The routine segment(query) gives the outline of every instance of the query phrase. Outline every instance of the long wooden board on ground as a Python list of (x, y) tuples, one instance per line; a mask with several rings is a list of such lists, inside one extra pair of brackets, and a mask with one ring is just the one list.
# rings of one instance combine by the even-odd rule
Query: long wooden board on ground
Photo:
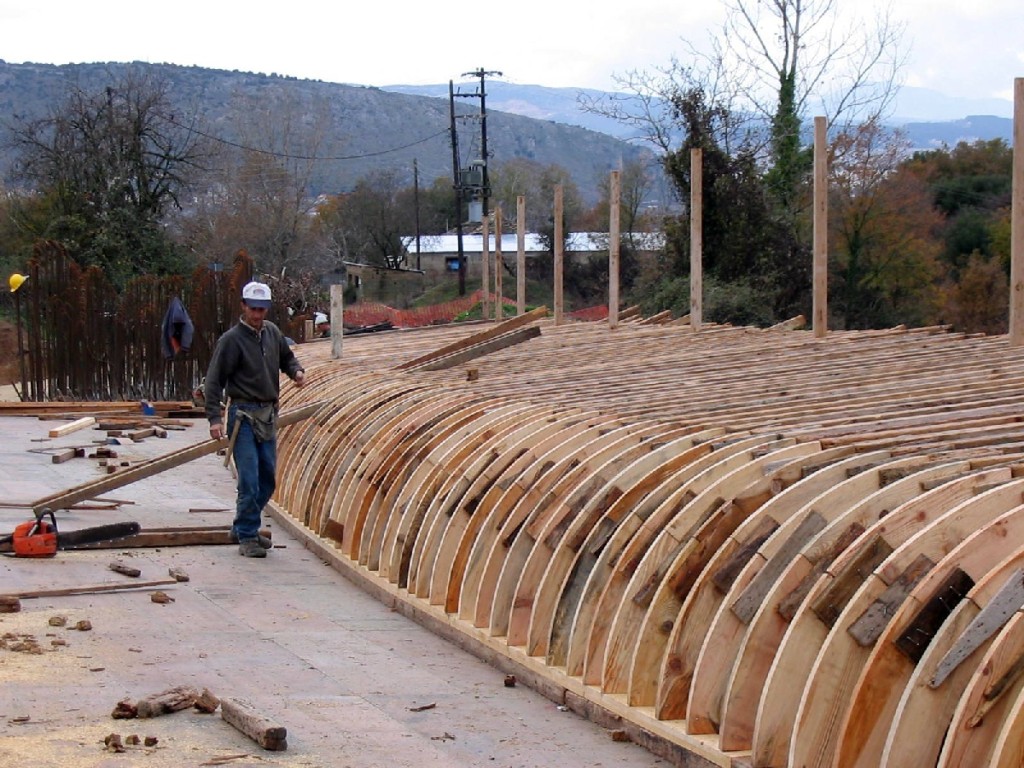
[[(101, 494), (151, 476), (217, 451), (225, 445), (224, 441), (210, 439), (139, 464), (125, 471), (77, 486), (39, 499), (32, 503), (33, 510), (38, 516), (45, 510), (65, 509), (74, 504), (97, 496)], [(317, 402), (281, 414), (278, 423), (280, 427), (285, 427), (309, 417), (321, 407), (322, 403)]]

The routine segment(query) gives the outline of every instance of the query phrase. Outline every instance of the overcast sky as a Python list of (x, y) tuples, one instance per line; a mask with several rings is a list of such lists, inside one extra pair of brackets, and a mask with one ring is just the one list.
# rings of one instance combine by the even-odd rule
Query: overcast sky
[[(479, 67), (503, 72), (502, 79), (521, 84), (614, 89), (614, 74), (658, 68), (683, 51), (682, 38), (702, 46), (723, 17), (722, 3), (679, 0), (638, 0), (588, 3), (553, 0), (519, 0), (507, 3), (392, 0), (367, 0), (323, 2), (241, 3), (228, 0), (172, 0), (157, 3), (134, 0), (0, 0), (0, 58), (10, 63), (155, 62), (277, 74), (363, 85), (422, 84), (445, 83)], [(907, 25), (904, 43), (910, 58), (903, 72), (905, 84), (938, 90), (950, 96), (1012, 98), (1014, 77), (1024, 77), (1024, 0), (891, 0), (892, 13)], [(863, 8), (876, 0), (835, 0), (845, 8)]]

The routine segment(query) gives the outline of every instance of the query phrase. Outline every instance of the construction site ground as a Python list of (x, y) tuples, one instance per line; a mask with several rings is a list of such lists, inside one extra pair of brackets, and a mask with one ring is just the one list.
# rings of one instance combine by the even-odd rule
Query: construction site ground
[[(114, 562), (140, 569), (136, 582), (169, 580), (170, 569), (182, 569), (190, 580), (154, 587), (53, 597), (23, 597), (20, 611), (0, 615), (0, 766), (12, 768), (138, 766), (150, 768), (209, 765), (380, 768), (473, 766), (532, 767), (660, 766), (666, 763), (635, 744), (613, 740), (612, 733), (556, 705), (493, 668), (376, 601), (268, 520), (274, 546), (266, 560), (242, 558), (232, 545), (180, 546), (62, 551), (53, 558), (0, 557), (0, 595), (134, 581), (108, 568)], [(61, 531), (132, 519), (145, 529), (229, 525), (235, 484), (221, 457), (213, 454), (115, 490), (96, 501), (56, 514)], [(95, 448), (107, 433), (88, 428), (51, 440), (48, 430), (62, 423), (29, 417), (0, 417), (0, 535), (31, 517), (31, 501), (99, 478), (107, 469), (87, 456), (53, 464), (50, 449), (71, 446)], [(149, 719), (114, 719), (111, 714), (120, 700), (137, 700), (182, 685), (247, 702), (258, 714), (288, 729), (286, 751), (268, 751), (215, 714), (184, 710)], [(208, 438), (204, 421), (158, 438), (109, 446), (130, 466)], [(123, 753), (110, 752), (103, 742), (111, 734), (156, 738), (155, 746), (127, 745)], [(152, 598), (159, 589), (171, 600), (160, 604)], [(64, 626), (51, 626), (52, 616), (67, 620)], [(40, 652), (22, 651), (34, 641)]]

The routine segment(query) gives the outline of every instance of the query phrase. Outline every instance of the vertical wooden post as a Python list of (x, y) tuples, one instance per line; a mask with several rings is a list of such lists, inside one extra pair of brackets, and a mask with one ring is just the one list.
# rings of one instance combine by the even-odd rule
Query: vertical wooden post
[(827, 235), (828, 224), (827, 209), (828, 181), (826, 118), (818, 115), (815, 119), (813, 207), (813, 330), (815, 338), (824, 338), (827, 333), (828, 310), (827, 305), (828, 273), (828, 258)]
[(517, 199), (517, 266), (516, 270), (517, 284), (517, 315), (525, 314), (526, 298), (526, 273), (525, 250), (525, 233), (526, 219), (525, 196), (519, 195)]
[(702, 286), (703, 236), (702, 227), (703, 213), (702, 148), (693, 148), (690, 155), (691, 180), (690, 197), (690, 322), (692, 330), (700, 330), (702, 326)]
[(609, 275), (608, 320), (609, 328), (616, 328), (618, 323), (619, 297), (620, 247), (620, 220), (621, 176), (620, 171), (616, 170), (610, 172), (609, 189)]
[(489, 268), (490, 264), (489, 231), (489, 216), (482, 216), (482, 247), (481, 256), (482, 282), (483, 294), (481, 299), (482, 305), (482, 319), (486, 320), (490, 319), (490, 273)]
[(20, 304), (20, 289), (24, 284), (23, 282), (22, 285), (13, 290), (15, 301), (17, 342), (17, 351), (19, 363), (20, 381), (21, 388), (19, 394), (19, 400), (24, 401), (29, 399), (27, 393), (27, 382), (25, 358), (26, 354), (22, 334), (22, 316)]
[(495, 275), (494, 279), (495, 291), (495, 320), (500, 322), (503, 318), (503, 269), (502, 246), (503, 226), (502, 213), (500, 205), (495, 207), (494, 215), (495, 219)]
[(1010, 346), (1018, 347), (1024, 344), (1024, 78), (1016, 78), (1014, 82), (1014, 110), (1011, 212), (1011, 267), (1009, 337)]
[(340, 359), (342, 355), (344, 321), (343, 320), (343, 306), (344, 286), (340, 284), (332, 284), (330, 288), (330, 317), (331, 339), (331, 353), (332, 359)]
[(563, 230), (563, 186), (560, 184), (555, 186), (554, 195), (554, 255), (554, 284), (553, 288), (554, 294), (554, 320), (556, 326), (563, 323), (563, 261), (564, 253)]

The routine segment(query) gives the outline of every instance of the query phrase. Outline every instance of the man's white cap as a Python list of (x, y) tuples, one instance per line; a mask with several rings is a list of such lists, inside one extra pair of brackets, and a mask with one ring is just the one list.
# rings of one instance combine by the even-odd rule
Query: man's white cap
[(271, 306), (271, 292), (269, 286), (263, 283), (257, 282), (249, 282), (242, 288), (242, 299), (245, 304), (254, 308), (262, 308), (269, 309)]
[(324, 324), (328, 322), (328, 318), (326, 314), (321, 312), (316, 312), (314, 315), (314, 324), (317, 325)]

